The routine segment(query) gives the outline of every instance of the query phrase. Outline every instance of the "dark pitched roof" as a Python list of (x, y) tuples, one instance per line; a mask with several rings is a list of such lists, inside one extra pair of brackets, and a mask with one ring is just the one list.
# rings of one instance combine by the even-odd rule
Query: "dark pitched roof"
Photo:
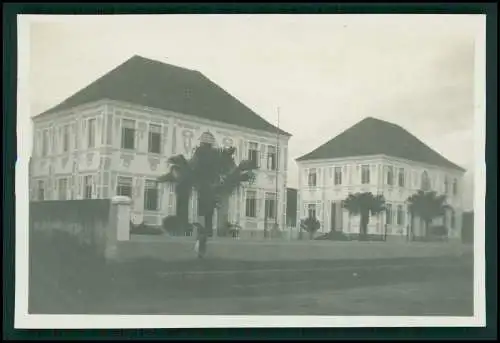
[[(138, 56), (134, 56), (59, 104), (40, 115), (68, 109), (79, 105), (104, 99), (117, 100), (154, 108), (162, 109), (253, 129), (277, 133), (277, 128), (265, 120), (205, 76), (202, 73)], [(281, 134), (291, 136), (287, 132), (279, 130)]]
[(297, 161), (301, 161), (359, 156), (377, 155), (382, 154), (437, 166), (439, 166), (466, 171), (463, 168), (451, 162), (429, 147), (402, 127), (376, 118), (368, 117), (359, 122), (311, 152), (298, 158)]

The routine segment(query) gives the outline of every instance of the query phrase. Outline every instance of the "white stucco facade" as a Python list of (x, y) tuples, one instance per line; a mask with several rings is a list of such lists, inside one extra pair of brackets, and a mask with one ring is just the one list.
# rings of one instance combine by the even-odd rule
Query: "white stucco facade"
[[(133, 104), (108, 100), (103, 100), (59, 112), (34, 117), (34, 138), (33, 142), (30, 199), (37, 200), (96, 198), (110, 198), (130, 188), (133, 201), (131, 210), (133, 221), (160, 225), (162, 217), (175, 214), (175, 194), (172, 185), (158, 185), (157, 201), (152, 201), (147, 207), (145, 199), (146, 188), (151, 189), (154, 179), (168, 171), (168, 158), (181, 153), (189, 158), (198, 144), (201, 135), (208, 132), (214, 137), (216, 146), (236, 146), (236, 162), (249, 158), (249, 148), (257, 148), (260, 165), (255, 183), (237, 191), (230, 199), (228, 221), (239, 224), (246, 230), (263, 231), (265, 225), (275, 224), (276, 209), (279, 227), (284, 227), (286, 208), (287, 157), (289, 136), (254, 130), (173, 112), (139, 106)], [(133, 136), (133, 148), (124, 148), (124, 128), (129, 129), (127, 134)], [(193, 222), (197, 218), (195, 194), (191, 199), (190, 218)], [(152, 137), (150, 132), (154, 132), (159, 143), (159, 150), (151, 151)], [(269, 154), (279, 145), (276, 163), (268, 163)], [(266, 206), (272, 206), (265, 199), (276, 199), (276, 189), (278, 201), (273, 210), (266, 211)], [(247, 201), (247, 195), (253, 199)], [(265, 218), (266, 212), (270, 218)]]
[[(384, 195), (387, 204), (390, 209), (378, 215), (370, 217), (368, 228), (368, 234), (384, 235), (387, 223), (387, 237), (406, 237), (410, 223), (410, 216), (406, 200), (423, 187), (422, 179), (426, 174), (429, 180), (428, 189), (447, 195), (447, 203), (454, 209), (447, 212), (446, 219), (436, 218), (434, 224), (443, 224), (448, 227), (449, 237), (459, 238), (461, 234), (463, 206), (462, 202), (463, 182), (463, 171), (434, 166), (403, 159), (381, 155), (336, 159), (303, 161), (298, 161), (299, 171), (299, 185), (297, 215), (298, 222), (308, 216), (309, 211), (313, 211), (321, 224), (320, 232), (328, 232), (333, 229), (342, 231), (347, 234), (359, 234), (359, 216), (351, 216), (342, 206), (342, 201), (346, 199), (349, 193), (370, 192), (375, 195), (380, 194)], [(424, 235), (424, 226), (419, 218), (414, 218), (414, 235), (419, 236)], [(392, 179), (389, 176), (392, 167)], [(316, 174), (316, 183), (312, 175)]]

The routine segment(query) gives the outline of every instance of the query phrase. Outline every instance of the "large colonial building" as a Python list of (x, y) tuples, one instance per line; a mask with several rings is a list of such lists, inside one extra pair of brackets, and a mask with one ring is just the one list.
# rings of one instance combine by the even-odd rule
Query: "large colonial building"
[[(386, 234), (390, 237), (402, 236), (406, 237), (411, 218), (406, 200), (420, 189), (433, 190), (440, 194), (446, 194), (448, 203), (452, 208), (447, 212), (445, 217), (435, 219), (448, 228), (449, 236), (460, 238), (462, 211), (462, 178), (465, 170), (444, 158), (400, 126), (370, 117), (361, 121), (311, 152), (297, 159), (299, 170), (299, 188), (297, 217), (298, 221), (310, 215), (315, 216), (321, 223), (321, 232), (340, 230), (348, 234), (359, 234), (359, 216), (351, 216), (343, 207), (342, 203), (349, 193), (370, 192), (375, 195), (382, 194), (386, 200), (386, 211), (380, 215), (370, 217), (368, 233), (379, 235)], [(420, 218), (414, 218), (413, 226), (415, 235), (420, 236), (424, 234), (424, 226)]]
[[(159, 224), (164, 216), (175, 214), (175, 194), (173, 185), (157, 185), (155, 179), (169, 170), (168, 158), (180, 153), (189, 158), (201, 139), (210, 139), (219, 147), (236, 146), (236, 162), (246, 159), (254, 159), (259, 165), (256, 181), (251, 185), (236, 192), (230, 200), (227, 221), (239, 224), (254, 235), (264, 231), (264, 225), (278, 224), (283, 228), (286, 218), (287, 145), (290, 135), (270, 124), (198, 71), (186, 69), (137, 56), (136, 55), (55, 107), (34, 117), (34, 140), (31, 165), (30, 194), (32, 200), (106, 198), (116, 195), (130, 196), (133, 201), (132, 215), (135, 222)], [(191, 200), (190, 217), (193, 221), (197, 218), (196, 200), (194, 195)]]

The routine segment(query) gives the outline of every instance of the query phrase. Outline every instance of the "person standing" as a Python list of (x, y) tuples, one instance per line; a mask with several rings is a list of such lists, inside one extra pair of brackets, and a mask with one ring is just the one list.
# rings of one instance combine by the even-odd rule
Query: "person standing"
[(207, 233), (205, 227), (198, 223), (196, 225), (197, 241), (196, 246), (197, 246), (196, 250), (198, 258), (202, 258), (204, 257), (206, 253), (207, 239)]

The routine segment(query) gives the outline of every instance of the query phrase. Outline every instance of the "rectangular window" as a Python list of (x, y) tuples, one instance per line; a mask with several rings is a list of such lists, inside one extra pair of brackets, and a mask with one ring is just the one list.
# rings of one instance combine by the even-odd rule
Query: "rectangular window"
[(135, 148), (135, 122), (136, 121), (132, 120), (123, 119), (122, 124), (121, 149), (122, 148), (123, 149), (134, 150)]
[(313, 168), (309, 170), (308, 179), (308, 186), (311, 187), (316, 187), (317, 183), (317, 170), (314, 168)]
[(392, 187), (394, 178), (393, 168), (392, 166), (388, 166), (387, 179), (386, 181), (387, 185), (391, 185)]
[(159, 195), (158, 184), (155, 182), (157, 181), (147, 180), (145, 184), (144, 206), (145, 210), (150, 211), (156, 211), (159, 209), (159, 205), (158, 201), (159, 199)]
[(308, 204), (308, 209), (307, 207), (308, 213), (308, 217), (312, 218), (316, 218), (316, 204)]
[(63, 178), (58, 180), (58, 200), (67, 200), (67, 188), (68, 180), (67, 178)]
[(398, 177), (398, 186), (400, 187), (404, 187), (405, 185), (405, 173), (404, 168), (399, 168)]
[(256, 218), (257, 214), (256, 213), (256, 202), (257, 204), (256, 197), (256, 192), (254, 191), (247, 191), (246, 196), (246, 217)]
[(96, 131), (96, 119), (94, 118), (92, 118), (88, 120), (88, 148), (93, 148), (95, 147)]
[(160, 154), (161, 152), (161, 126), (159, 125), (150, 124), (149, 129), (148, 151), (149, 153), (153, 153)]
[(45, 200), (45, 182), (42, 180), (38, 180), (37, 185), (37, 192), (38, 190), (37, 196), (37, 200), (41, 201)]
[(386, 204), (386, 224), (392, 224), (392, 214), (393, 216), (392, 208), (392, 204)]
[(270, 170), (276, 170), (277, 168), (277, 156), (276, 147), (274, 146), (268, 146), (267, 161), (267, 169)]
[(91, 175), (87, 175), (85, 176), (84, 177), (84, 199), (92, 199), (92, 190), (93, 186), (92, 183), (93, 179)]
[(370, 182), (370, 174), (369, 165), (362, 165), (361, 168), (362, 168), (361, 181), (362, 184), (369, 184)]
[(334, 172), (334, 184), (337, 185), (341, 185), (342, 183), (342, 171), (341, 167), (335, 167)]
[(404, 225), (404, 218), (403, 207), (402, 205), (398, 205), (397, 210), (397, 224), (400, 225)]
[(457, 195), (458, 193), (458, 183), (457, 179), (454, 179), (453, 182), (453, 195)]
[(63, 142), (62, 146), (63, 152), (68, 152), (69, 150), (69, 125), (65, 125), (63, 128)]
[(274, 193), (266, 193), (265, 206), (265, 211), (266, 219), (275, 219), (276, 217), (276, 194)]
[(449, 193), (449, 181), (447, 176), (445, 176), (444, 181), (444, 193), (447, 194)]
[(49, 139), (48, 130), (43, 130), (42, 137), (42, 156), (44, 156), (44, 157), (48, 155), (49, 141)]
[(118, 177), (116, 195), (121, 196), (126, 196), (131, 198), (132, 196), (132, 178), (130, 177)]
[(259, 157), (258, 144), (256, 143), (250, 142), (249, 145), (248, 155), (248, 159), (253, 162), (256, 167), (259, 167)]

